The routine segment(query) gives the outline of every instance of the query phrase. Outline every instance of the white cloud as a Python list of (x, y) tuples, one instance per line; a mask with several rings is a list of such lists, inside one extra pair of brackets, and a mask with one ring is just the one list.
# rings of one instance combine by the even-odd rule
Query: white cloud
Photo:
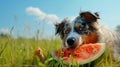
[(45, 13), (38, 8), (36, 7), (28, 7), (27, 9), (26, 7), (26, 12), (31, 15), (37, 16), (38, 18), (44, 21), (49, 23), (53, 23), (57, 21), (59, 18), (57, 15), (53, 14), (49, 14)]
[(1, 28), (0, 31), (0, 33), (7, 34), (11, 33), (9, 32), (11, 31), (7, 28)]

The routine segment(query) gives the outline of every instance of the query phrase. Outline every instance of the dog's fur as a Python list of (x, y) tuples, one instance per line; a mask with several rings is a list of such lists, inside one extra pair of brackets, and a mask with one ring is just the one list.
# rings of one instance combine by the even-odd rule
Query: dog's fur
[(88, 11), (84, 12), (82, 12), (73, 20), (72, 21), (67, 18), (66, 18), (60, 23), (55, 24), (56, 28), (56, 34), (59, 34), (63, 42), (63, 46), (66, 47), (75, 48), (79, 45), (86, 43), (107, 43), (108, 46), (112, 47), (112, 50), (115, 60), (120, 60), (120, 32), (118, 31), (112, 30), (105, 27), (105, 26), (98, 23), (99, 16), (98, 13), (92, 13)]

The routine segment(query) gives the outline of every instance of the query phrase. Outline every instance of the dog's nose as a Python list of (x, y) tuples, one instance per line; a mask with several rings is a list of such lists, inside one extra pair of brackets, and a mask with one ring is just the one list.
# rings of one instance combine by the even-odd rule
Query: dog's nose
[(72, 38), (68, 38), (67, 41), (68, 45), (70, 46), (74, 45), (74, 44), (76, 40), (74, 37), (70, 37)]

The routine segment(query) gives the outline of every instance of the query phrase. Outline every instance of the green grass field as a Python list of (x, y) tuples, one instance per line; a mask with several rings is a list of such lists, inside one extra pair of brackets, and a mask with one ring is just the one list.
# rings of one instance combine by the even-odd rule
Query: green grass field
[[(51, 51), (61, 48), (60, 44), (60, 40), (56, 38), (57, 39), (50, 38), (52, 39), (45, 39), (37, 40), (34, 38), (29, 39), (25, 38), (12, 39), (11, 37), (0, 37), (0, 67), (59, 67), (57, 66), (62, 67), (79, 67), (79, 65), (77, 64), (69, 65), (65, 64), (61, 61), (59, 61), (53, 60), (50, 53), (51, 53)], [(94, 61), (94, 66), (97, 67), (120, 67), (120, 62), (114, 62), (109, 48), (107, 48), (106, 51), (98, 60)], [(37, 59), (37, 61), (32, 60), (34, 59), (34, 53), (35, 51), (39, 46), (42, 50), (44, 54), (46, 59), (46, 63), (42, 61), (39, 59)], [(85, 67), (87, 66), (81, 65), (81, 67)], [(89, 67), (91, 63), (89, 63), (88, 66)]]

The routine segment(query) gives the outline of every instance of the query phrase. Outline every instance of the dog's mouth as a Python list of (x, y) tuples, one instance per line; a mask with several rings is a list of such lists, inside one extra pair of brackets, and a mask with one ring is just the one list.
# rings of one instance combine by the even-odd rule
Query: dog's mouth
[(84, 41), (81, 43), (76, 43), (70, 46), (67, 47), (70, 48), (74, 49), (80, 45), (84, 45), (85, 44)]
[(73, 46), (69, 46), (69, 48), (73, 48), (73, 49), (77, 47), (79, 45), (71, 45)]

